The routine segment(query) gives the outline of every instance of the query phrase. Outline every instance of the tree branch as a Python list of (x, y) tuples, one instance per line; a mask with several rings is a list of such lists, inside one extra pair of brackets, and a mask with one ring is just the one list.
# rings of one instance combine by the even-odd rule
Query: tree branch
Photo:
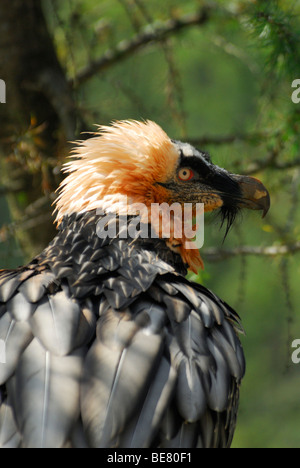
[(75, 89), (78, 87), (96, 74), (106, 69), (117, 62), (123, 60), (152, 42), (159, 42), (165, 39), (171, 35), (191, 26), (200, 26), (204, 24), (209, 20), (211, 11), (215, 8), (215, 4), (203, 6), (199, 12), (186, 15), (180, 18), (170, 19), (160, 24), (159, 26), (155, 24), (148, 25), (143, 32), (136, 35), (131, 39), (122, 41), (113, 49), (108, 50), (98, 59), (89, 64), (78, 73), (76, 77), (71, 79), (71, 83)]
[(26, 190), (26, 187), (24, 183), (15, 183), (17, 184), (9, 185), (11, 186), (5, 185), (0, 186), (0, 196), (5, 196), (9, 194), (16, 193), (18, 193), (24, 190)]
[(282, 256), (290, 254), (294, 254), (300, 251), (300, 241), (296, 241), (295, 243), (282, 245), (270, 246), (263, 247), (247, 246), (243, 246), (231, 249), (223, 249), (211, 248), (205, 249), (202, 253), (203, 257), (208, 261), (213, 262), (217, 262), (229, 259), (230, 258), (241, 255), (262, 256), (273, 257)]
[(228, 144), (233, 144), (239, 142), (254, 144), (256, 144), (266, 140), (266, 139), (279, 136), (281, 132), (267, 131), (248, 133), (222, 135), (210, 135), (204, 136), (197, 138), (187, 138), (187, 140), (191, 145), (200, 147), (207, 145), (213, 145), (218, 146)]
[(38, 199), (34, 202), (26, 207), (24, 211), (24, 214), (21, 218), (14, 221), (9, 224), (4, 225), (0, 227), (0, 244), (5, 242), (16, 235), (16, 230), (26, 230), (34, 228), (38, 226), (43, 225), (51, 220), (51, 215), (48, 208), (55, 199), (56, 197), (56, 193), (51, 193)]
[[(257, 144), (266, 141), (271, 138), (276, 138), (280, 140), (282, 131), (278, 130), (274, 132), (268, 131), (240, 134), (205, 136), (197, 138), (190, 138), (186, 140), (191, 144), (196, 147), (205, 149), (205, 146), (209, 145), (218, 146), (240, 142), (252, 144)], [(276, 170), (286, 170), (295, 168), (300, 166), (300, 157), (296, 157), (295, 159), (288, 161), (281, 161), (279, 157), (284, 145), (283, 142), (279, 141), (276, 147), (272, 148), (264, 159), (251, 161), (247, 166), (247, 162), (238, 163), (238, 167), (243, 164), (243, 175), (251, 175), (264, 170), (268, 168)]]
[(262, 160), (251, 163), (248, 167), (243, 170), (243, 175), (251, 175), (264, 170), (268, 168), (275, 170), (284, 170), (293, 169), (300, 166), (300, 157), (294, 159), (290, 161), (279, 161), (276, 157), (272, 157), (272, 153), (271, 155)]

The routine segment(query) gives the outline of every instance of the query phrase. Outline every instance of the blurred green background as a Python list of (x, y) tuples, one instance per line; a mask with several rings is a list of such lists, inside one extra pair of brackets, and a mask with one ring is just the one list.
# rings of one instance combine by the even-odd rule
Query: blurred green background
[[(264, 221), (255, 213), (246, 213), (238, 220), (223, 244), (224, 232), (214, 216), (207, 216), (204, 250), (205, 272), (196, 278), (233, 306), (242, 318), (245, 334), (242, 339), (247, 361), (247, 373), (242, 385), (239, 417), (233, 447), (247, 448), (300, 447), (300, 365), (291, 363), (292, 341), (300, 337), (299, 243), (300, 239), (299, 217), (300, 149), (299, 129), (300, 105), (292, 102), (292, 81), (300, 76), (300, 2), (288, 0), (278, 1), (217, 1), (213, 3), (196, 0), (84, 0), (44, 0), (43, 6), (50, 32), (60, 61), (68, 78), (73, 84), (76, 105), (87, 126), (86, 131), (93, 131), (95, 124), (106, 124), (116, 119), (150, 119), (158, 122), (172, 138), (191, 141), (211, 153), (213, 162), (233, 172), (252, 174), (262, 180), (270, 190), (272, 207)], [(6, 200), (3, 195), (0, 199), (0, 267), (15, 267), (29, 259), (13, 236), (14, 228)], [(107, 50), (123, 50), (129, 44), (121, 41), (143, 36), (150, 31), (154, 32), (154, 40), (99, 70), (83, 82), (78, 79), (79, 72), (102, 57)], [(185, 18), (200, 11), (206, 4), (211, 6), (211, 13), (205, 23), (176, 30), (162, 40), (155, 39), (155, 34), (171, 19)], [(245, 246), (274, 247), (274, 256), (265, 255), (262, 249), (257, 255), (236, 255), (233, 249)], [(280, 245), (292, 246), (296, 252), (284, 256), (277, 254)], [(221, 259), (224, 248), (231, 251), (229, 258)]]

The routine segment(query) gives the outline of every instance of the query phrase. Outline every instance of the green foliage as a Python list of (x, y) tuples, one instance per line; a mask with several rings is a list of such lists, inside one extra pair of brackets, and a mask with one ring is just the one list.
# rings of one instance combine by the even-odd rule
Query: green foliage
[(272, 74), (276, 73), (292, 79), (298, 71), (300, 66), (300, 41), (299, 20), (298, 16), (299, 12), (299, 6), (298, 2), (289, 2), (277, 0), (258, 0), (250, 3), (246, 11), (249, 19), (248, 26), (254, 37), (256, 44), (260, 44), (260, 48), (265, 58), (268, 69)]

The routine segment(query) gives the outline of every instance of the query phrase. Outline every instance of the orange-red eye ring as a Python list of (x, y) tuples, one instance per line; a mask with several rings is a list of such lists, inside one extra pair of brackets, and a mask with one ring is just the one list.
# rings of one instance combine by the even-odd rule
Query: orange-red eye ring
[(192, 170), (188, 168), (181, 168), (178, 172), (178, 178), (182, 181), (186, 181), (191, 180), (194, 176), (194, 174)]

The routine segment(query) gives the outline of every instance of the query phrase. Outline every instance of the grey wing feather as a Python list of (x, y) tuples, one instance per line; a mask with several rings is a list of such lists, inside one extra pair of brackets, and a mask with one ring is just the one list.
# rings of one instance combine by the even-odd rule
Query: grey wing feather
[(36, 309), (36, 305), (28, 301), (23, 293), (18, 291), (7, 303), (7, 309), (15, 320), (20, 321), (27, 321), (32, 315)]
[(55, 279), (55, 275), (50, 272), (43, 272), (43, 274), (35, 275), (26, 280), (18, 289), (26, 298), (28, 302), (37, 303), (45, 295), (46, 289)]
[(30, 327), (27, 322), (18, 322), (12, 318), (8, 311), (0, 318), (0, 339), (3, 340), (5, 347), (5, 355), (3, 360), (0, 360), (0, 385), (4, 384), (14, 372), (18, 361), (23, 351), (30, 342), (32, 338), (32, 333)]
[(12, 407), (8, 402), (9, 401), (4, 401), (0, 407), (0, 448), (18, 448), (21, 444), (21, 436), (18, 430), (16, 425)]
[(193, 310), (185, 321), (179, 324), (173, 323), (174, 336), (171, 340), (170, 347), (171, 353), (171, 357), (178, 374), (178, 381), (176, 395), (178, 409), (184, 420), (191, 422), (197, 421), (205, 410), (207, 401), (203, 378), (206, 369), (201, 369), (204, 363), (207, 368), (206, 360), (209, 359), (209, 352), (206, 344), (205, 333), (205, 329), (198, 315)]
[(168, 360), (164, 357), (162, 357), (154, 378), (150, 385), (142, 405), (136, 417), (125, 431), (120, 442), (120, 447), (131, 448), (145, 448), (150, 447), (157, 433), (166, 410), (170, 403), (172, 398), (176, 382), (176, 373)]
[(15, 392), (15, 399), (14, 403), (17, 417), (18, 426), (22, 434), (22, 443), (25, 448), (58, 448), (64, 445), (79, 415), (80, 378), (82, 371), (83, 351), (78, 351), (68, 356), (57, 356), (44, 349), (37, 339), (34, 339), (23, 354), (16, 371)]
[(225, 410), (227, 406), (229, 397), (231, 379), (230, 376), (230, 372), (226, 362), (219, 350), (214, 344), (211, 340), (208, 340), (208, 345), (216, 364), (216, 368), (210, 372), (210, 387), (208, 393), (208, 403), (210, 408), (217, 412), (221, 412)]
[(193, 448), (196, 446), (199, 429), (198, 422), (192, 423), (188, 423), (184, 422), (186, 423), (182, 423), (175, 437), (170, 440), (165, 440), (161, 443), (160, 448), (174, 449)]
[(4, 273), (1, 279), (0, 288), (0, 302), (5, 303), (11, 298), (17, 289), (20, 285), (34, 274), (34, 271), (25, 269), (25, 271), (15, 271)]
[(45, 348), (56, 354), (63, 356), (71, 352), (76, 342), (76, 337), (80, 320), (81, 313), (81, 309), (78, 303), (68, 297), (64, 291), (60, 291), (53, 295), (44, 297), (39, 303), (35, 312), (29, 321), (34, 334), (43, 344)]
[[(100, 319), (98, 340), (93, 344), (86, 359), (84, 377), (82, 388), (81, 404), (83, 423), (87, 434), (88, 440), (92, 447), (110, 447), (116, 445), (119, 435), (125, 428), (133, 414), (149, 381), (154, 364), (161, 354), (162, 348), (162, 337), (157, 334), (147, 334), (125, 315), (122, 319), (116, 317), (112, 311), (107, 311), (108, 318)], [(119, 321), (116, 328), (112, 325), (115, 320)]]

